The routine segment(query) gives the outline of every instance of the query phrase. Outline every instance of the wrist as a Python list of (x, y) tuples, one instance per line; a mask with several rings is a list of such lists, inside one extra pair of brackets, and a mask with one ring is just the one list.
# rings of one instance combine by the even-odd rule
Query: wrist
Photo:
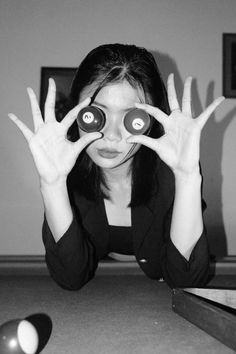
[(73, 219), (73, 214), (68, 193), (67, 187), (66, 178), (61, 178), (63, 179), (59, 179), (53, 183), (47, 183), (44, 181), (40, 181), (41, 195), (43, 200), (44, 210), (49, 227), (56, 242), (58, 242), (65, 233), (69, 227)]
[(51, 183), (49, 183), (42, 179), (40, 179), (40, 189), (42, 193), (45, 192), (50, 191), (50, 192), (62, 190), (67, 189), (67, 179), (66, 177), (63, 177), (59, 178), (55, 181)]
[(197, 182), (201, 183), (202, 179), (202, 177), (200, 173), (200, 170), (199, 165), (198, 167), (190, 172), (176, 171), (174, 171), (175, 182), (178, 183), (197, 183)]

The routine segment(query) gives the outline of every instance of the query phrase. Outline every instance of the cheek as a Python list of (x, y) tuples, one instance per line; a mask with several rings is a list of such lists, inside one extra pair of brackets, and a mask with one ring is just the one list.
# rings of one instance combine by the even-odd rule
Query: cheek
[(123, 144), (126, 145), (131, 145), (126, 142), (126, 140), (133, 135), (125, 128), (124, 123), (123, 121), (122, 121), (119, 126), (118, 128), (120, 135), (122, 139)]
[(94, 141), (92, 142), (88, 145), (85, 147), (85, 150), (87, 153), (91, 158), (96, 155), (98, 146), (97, 141)]
[(132, 157), (137, 153), (141, 146), (140, 144), (134, 143), (135, 144), (125, 143), (127, 144), (123, 145), (123, 155), (122, 153), (123, 158), (126, 157), (132, 158), (130, 157)]

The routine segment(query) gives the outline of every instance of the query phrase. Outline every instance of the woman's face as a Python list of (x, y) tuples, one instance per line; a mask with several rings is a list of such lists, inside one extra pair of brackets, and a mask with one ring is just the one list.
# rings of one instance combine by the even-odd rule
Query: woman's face
[[(102, 88), (98, 93), (92, 105), (97, 107), (103, 110), (106, 117), (106, 121), (105, 125), (101, 131), (104, 134), (102, 138), (93, 142), (87, 147), (86, 151), (94, 163), (103, 168), (114, 168), (130, 160), (140, 147), (140, 145), (127, 143), (126, 140), (131, 135), (125, 128), (123, 122), (125, 114), (134, 107), (135, 102), (144, 102), (144, 95), (140, 90), (133, 88), (125, 79), (124, 81), (110, 84)], [(84, 90), (80, 100), (81, 101), (92, 94), (88, 90)], [(79, 129), (80, 137), (87, 133)]]

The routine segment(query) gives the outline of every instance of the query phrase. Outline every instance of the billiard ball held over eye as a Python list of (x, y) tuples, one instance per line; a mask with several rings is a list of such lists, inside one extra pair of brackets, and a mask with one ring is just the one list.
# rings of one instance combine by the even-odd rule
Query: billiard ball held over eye
[[(93, 106), (87, 106), (82, 109), (79, 113), (77, 117), (77, 122), (80, 129), (88, 133), (92, 132), (101, 131), (105, 125), (106, 121), (106, 117), (104, 112), (100, 108)], [(134, 135), (144, 134), (149, 129), (151, 120), (149, 115), (142, 109), (134, 108), (127, 113), (124, 118), (124, 125), (127, 131)]]

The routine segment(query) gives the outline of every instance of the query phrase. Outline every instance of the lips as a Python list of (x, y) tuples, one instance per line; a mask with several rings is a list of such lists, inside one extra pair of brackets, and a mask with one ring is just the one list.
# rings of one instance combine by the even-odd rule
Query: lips
[(98, 149), (97, 151), (100, 156), (104, 158), (111, 159), (112, 159), (118, 156), (120, 153), (119, 151), (110, 149)]

